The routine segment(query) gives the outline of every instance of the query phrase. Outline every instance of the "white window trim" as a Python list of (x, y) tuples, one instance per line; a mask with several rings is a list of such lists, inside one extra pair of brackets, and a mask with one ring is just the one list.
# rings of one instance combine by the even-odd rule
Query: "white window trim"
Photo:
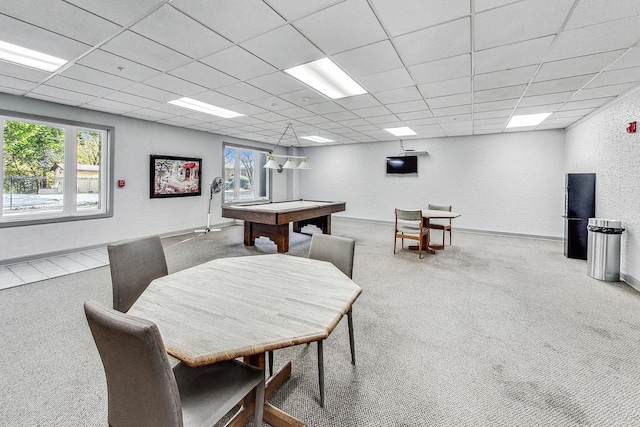
[[(12, 227), (95, 219), (113, 217), (113, 187), (114, 166), (113, 162), (114, 156), (115, 127), (110, 126), (21, 113), (10, 111), (0, 110), (0, 140), (3, 141), (5, 120), (31, 122), (64, 129), (65, 135), (75, 135), (70, 129), (81, 130), (91, 130), (104, 132), (105, 137), (103, 142), (106, 146), (101, 153), (101, 186), (100, 190), (101, 198), (100, 203), (105, 206), (98, 211), (77, 209), (75, 197), (64, 197), (63, 211), (51, 212), (37, 212), (18, 215), (4, 215), (3, 208), (3, 198), (0, 198), (0, 228)], [(77, 144), (75, 137), (70, 140), (65, 139), (65, 164), (76, 164), (77, 149), (70, 150), (66, 147)], [(70, 168), (69, 175), (65, 177), (65, 192), (74, 191), (69, 194), (76, 194), (76, 168)], [(0, 166), (0, 182), (4, 182), (4, 168)], [(0, 146), (0, 156), (4, 157), (4, 142)], [(67, 185), (67, 179), (71, 179), (71, 183)]]
[[(272, 185), (272, 174), (271, 170), (267, 170), (268, 178), (268, 182), (266, 186), (268, 194), (264, 197), (257, 197), (250, 199), (240, 199), (234, 187), (234, 200), (226, 200), (223, 188), (222, 204), (226, 206), (231, 205), (249, 204), (259, 202), (271, 201)], [(266, 155), (271, 153), (271, 151), (255, 147), (238, 144), (223, 142), (222, 153), (222, 167), (223, 181), (226, 170), (226, 163), (225, 150), (228, 148), (232, 149), (250, 151)], [(235, 176), (239, 176), (240, 163), (236, 160), (234, 167), (235, 167), (234, 174)]]

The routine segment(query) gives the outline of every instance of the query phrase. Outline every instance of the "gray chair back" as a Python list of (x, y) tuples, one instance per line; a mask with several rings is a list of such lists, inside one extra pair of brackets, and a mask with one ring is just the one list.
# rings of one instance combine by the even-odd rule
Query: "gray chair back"
[(122, 312), (126, 312), (153, 280), (168, 274), (165, 256), (159, 235), (135, 239), (127, 240), (108, 245), (108, 250), (112, 282), (113, 296), (113, 308)]
[(328, 235), (315, 232), (312, 236), (308, 257), (314, 259), (330, 262), (342, 271), (346, 275), (352, 279), (355, 242), (353, 239), (337, 236)]
[(138, 318), (103, 307), (91, 302), (85, 302), (84, 306), (87, 320), (102, 360), (107, 380), (108, 400), (108, 422), (110, 426), (167, 427), (182, 426), (182, 408), (177, 384), (169, 363), (162, 339), (156, 325), (150, 321)]

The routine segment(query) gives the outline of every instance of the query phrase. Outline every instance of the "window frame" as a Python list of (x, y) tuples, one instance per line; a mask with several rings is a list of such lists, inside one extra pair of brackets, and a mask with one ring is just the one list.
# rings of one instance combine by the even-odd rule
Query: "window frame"
[[(245, 199), (235, 198), (231, 200), (226, 200), (225, 189), (222, 190), (222, 205), (224, 206), (248, 204), (259, 202), (266, 202), (271, 201), (272, 185), (272, 171), (267, 169), (266, 174), (268, 182), (266, 183), (265, 187), (267, 194), (263, 197), (256, 197), (249, 199)], [(226, 171), (226, 162), (225, 151), (229, 148), (237, 150), (236, 153), (240, 150), (251, 151), (266, 156), (271, 153), (271, 151), (251, 146), (227, 142), (223, 142), (222, 151), (222, 170), (223, 184), (224, 186)], [(239, 171), (239, 165), (238, 158), (236, 155), (235, 162), (235, 174)]]
[[(77, 204), (77, 197), (64, 198), (62, 211), (50, 212), (36, 212), (22, 215), (8, 216), (3, 212), (3, 204), (0, 199), (0, 228), (4, 228), (74, 221), (88, 220), (113, 217), (113, 199), (114, 187), (112, 181), (114, 174), (114, 154), (115, 130), (113, 126), (70, 120), (47, 116), (43, 116), (0, 109), (0, 130), (4, 133), (4, 121), (22, 121), (65, 129), (65, 163), (77, 166), (77, 148), (70, 154), (66, 148), (71, 145), (77, 146), (77, 132), (83, 130), (104, 132), (105, 137), (102, 143), (100, 163), (101, 193), (101, 199), (104, 203), (104, 207), (97, 211), (79, 208)], [(77, 190), (76, 173), (76, 167), (72, 167), (70, 174), (65, 180), (65, 193), (70, 189)], [(69, 129), (75, 130), (72, 134), (73, 142), (67, 142), (67, 133)], [(4, 166), (0, 170), (0, 180), (4, 183)], [(4, 143), (0, 147), (0, 154), (3, 158), (4, 165)], [(74, 182), (68, 187), (66, 183), (68, 177)]]

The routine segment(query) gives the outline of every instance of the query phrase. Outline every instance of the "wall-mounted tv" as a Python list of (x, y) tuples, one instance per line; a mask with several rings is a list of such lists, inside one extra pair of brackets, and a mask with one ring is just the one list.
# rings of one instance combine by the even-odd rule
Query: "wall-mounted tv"
[(409, 174), (417, 175), (418, 169), (418, 165), (417, 156), (395, 156), (391, 157), (386, 157), (386, 173), (389, 175), (411, 175)]

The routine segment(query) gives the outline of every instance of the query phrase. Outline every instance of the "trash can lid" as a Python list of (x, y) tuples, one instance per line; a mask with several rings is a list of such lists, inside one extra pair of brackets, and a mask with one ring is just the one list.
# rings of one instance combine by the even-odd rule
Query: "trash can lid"
[(606, 228), (622, 228), (622, 226), (621, 221), (617, 220), (606, 219), (600, 218), (589, 218), (588, 223), (588, 225)]

